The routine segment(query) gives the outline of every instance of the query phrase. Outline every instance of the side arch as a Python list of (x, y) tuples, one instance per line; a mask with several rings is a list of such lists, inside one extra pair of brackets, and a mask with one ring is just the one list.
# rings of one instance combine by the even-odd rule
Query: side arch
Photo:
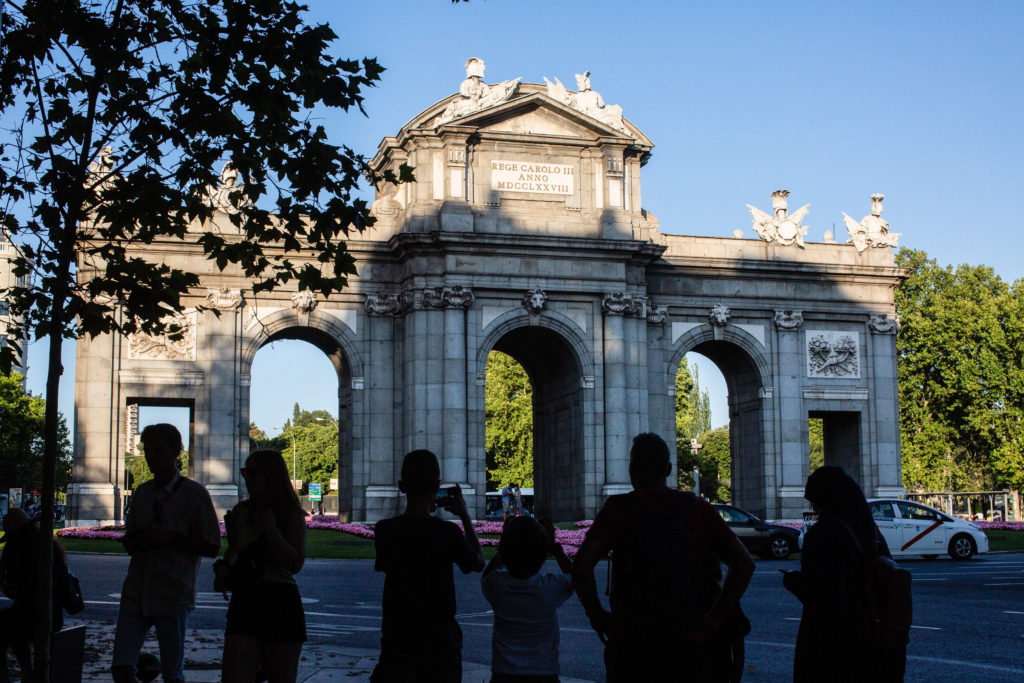
[(557, 333), (571, 347), (580, 366), (580, 374), (584, 377), (594, 377), (593, 356), (582, 336), (583, 330), (570, 318), (556, 311), (546, 310), (539, 315), (532, 315), (524, 310), (512, 310), (504, 313), (491, 322), (484, 330), (484, 334), (479, 343), (476, 356), (478, 367), (486, 366), (487, 358), (497, 341), (510, 331), (522, 327), (541, 327)]
[(711, 360), (724, 375), (728, 391), (730, 453), (732, 462), (731, 475), (732, 501), (758, 515), (766, 515), (775, 505), (768, 493), (769, 484), (774, 481), (775, 462), (772, 432), (766, 412), (765, 398), (772, 396), (772, 367), (765, 347), (750, 333), (736, 326), (728, 326), (716, 332), (709, 323), (692, 328), (675, 340), (664, 379), (667, 387), (674, 387), (676, 373), (686, 353), (693, 351)]
[[(367, 482), (355, 478), (356, 474), (365, 472), (365, 452), (355, 450), (355, 444), (361, 443), (364, 431), (361, 383), (353, 380), (363, 377), (363, 363), (357, 340), (348, 326), (330, 313), (315, 310), (307, 314), (288, 309), (280, 309), (261, 318), (254, 329), (249, 328), (241, 342), (240, 373), (244, 378), (251, 378), (252, 365), (256, 354), (263, 346), (274, 341), (286, 339), (304, 341), (315, 346), (325, 354), (335, 368), (338, 384), (338, 454), (339, 488), (338, 492), (339, 518), (344, 521), (360, 516), (365, 507), (364, 489)], [(241, 428), (248, 428), (250, 413), (250, 390), (243, 393), (239, 412)], [(249, 440), (240, 435), (239, 442), (242, 447), (241, 460), (248, 456)], [(238, 485), (245, 486), (240, 479)]]

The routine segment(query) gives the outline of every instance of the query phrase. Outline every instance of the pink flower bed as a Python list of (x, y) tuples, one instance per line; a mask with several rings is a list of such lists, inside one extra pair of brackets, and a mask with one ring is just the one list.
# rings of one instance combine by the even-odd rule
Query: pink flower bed
[[(364, 524), (339, 522), (335, 516), (323, 515), (313, 515), (306, 518), (307, 528), (334, 531), (352, 534), (367, 539), (374, 539), (374, 528)], [(124, 536), (124, 527), (73, 527), (59, 530), (56, 534), (61, 537), (73, 538), (119, 540)], [(568, 530), (556, 529), (555, 534), (556, 541), (562, 544), (568, 556), (575, 556), (592, 522), (582, 521), (575, 524), (577, 528)], [(490, 521), (474, 521), (473, 526), (477, 534), (495, 535), (500, 536), (503, 529), (503, 523)], [(499, 542), (499, 538), (480, 538), (481, 546), (496, 547)], [(225, 525), (221, 521), (220, 528), (222, 538), (226, 535)], [(454, 522), (462, 529), (461, 523)]]
[(984, 530), (1001, 530), (1024, 531), (1024, 522), (1018, 521), (984, 521), (966, 520), (976, 525)]

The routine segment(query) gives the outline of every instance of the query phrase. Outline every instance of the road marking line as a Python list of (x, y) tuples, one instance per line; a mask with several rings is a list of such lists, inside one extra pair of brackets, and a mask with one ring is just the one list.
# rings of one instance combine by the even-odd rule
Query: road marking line
[(1009, 614), (1024, 615), (1024, 611), (1015, 611), (1008, 610), (1004, 611), (1005, 614)]
[(917, 582), (928, 581), (933, 581), (937, 582), (942, 581), (946, 581), (949, 579), (943, 578), (921, 578), (913, 577), (913, 581)]
[(801, 621), (801, 618), (793, 617), (787, 617), (783, 619), (789, 621)]
[(981, 584), (985, 587), (991, 587), (1014, 586), (1024, 586), (1024, 582), (1013, 582), (1009, 583), (993, 583)]
[(912, 625), (911, 626), (910, 628), (914, 629), (927, 630), (935, 630), (933, 631), (943, 630), (939, 627), (932, 627)]
[(1024, 669), (1018, 668), (951, 659), (911, 655), (907, 655), (907, 659), (932, 663), (946, 664), (958, 666), (977, 668), (989, 671), (996, 671), (1010, 673), (1024, 674)]
[(326, 613), (322, 612), (306, 611), (305, 614), (311, 616), (320, 616), (342, 618), (349, 618), (369, 620), (380, 620), (381, 616), (356, 615), (352, 614), (348, 614)]

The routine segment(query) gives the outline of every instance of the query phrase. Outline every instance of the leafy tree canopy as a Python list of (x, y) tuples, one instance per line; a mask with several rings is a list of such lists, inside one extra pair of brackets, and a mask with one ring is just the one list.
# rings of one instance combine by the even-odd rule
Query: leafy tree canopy
[[(307, 491), (309, 482), (321, 483), (325, 493), (329, 492), (330, 479), (337, 477), (339, 452), (338, 439), (338, 423), (328, 410), (305, 411), (296, 402), (291, 419), (286, 421), (280, 434), (273, 438), (268, 438), (263, 430), (251, 422), (250, 429), (250, 439), (257, 440), (258, 447), (275, 449), (281, 453), (292, 479), (302, 479), (303, 491)], [(293, 472), (293, 445), (295, 463)], [(260, 435), (258, 441), (253, 435)]]
[(485, 415), (485, 446), (487, 457), (488, 487), (497, 491), (512, 482), (528, 488), (534, 486), (533, 449), (533, 409), (532, 390), (528, 375), (520, 364), (509, 355), (493, 350), (489, 355), (486, 370)]
[(699, 457), (692, 455), (691, 441), (711, 429), (711, 419), (710, 400), (706, 390), (700, 389), (699, 370), (696, 366), (691, 369), (685, 357), (677, 370), (675, 382), (675, 411), (677, 466), (677, 476), (679, 488), (692, 489), (693, 485), (692, 469), (698, 466)]
[[(4, 487), (21, 487), (26, 490), (41, 489), (41, 480), (44, 440), (44, 422), (45, 402), (42, 398), (26, 392), (23, 387), (23, 378), (18, 372), (0, 376), (0, 483)], [(58, 424), (58, 454), (56, 480), (58, 490), (64, 490), (70, 482), (72, 455), (67, 424), (62, 414)]]
[(896, 290), (895, 297), (902, 328), (897, 340), (900, 419), (904, 485), (913, 490), (1022, 488), (1024, 480), (1024, 280), (1008, 286), (989, 266), (940, 266), (922, 251), (904, 248), (897, 253), (896, 264), (908, 269), (910, 275)]

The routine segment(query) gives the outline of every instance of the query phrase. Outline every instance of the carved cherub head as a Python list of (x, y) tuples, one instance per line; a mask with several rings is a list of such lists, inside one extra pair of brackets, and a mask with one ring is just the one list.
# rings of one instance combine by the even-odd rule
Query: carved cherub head
[(777, 218), (782, 218), (787, 215), (788, 209), (787, 198), (790, 194), (788, 190), (777, 190), (771, 194), (772, 205)]
[(579, 92), (585, 92), (591, 90), (591, 83), (589, 77), (591, 72), (588, 70), (581, 74), (575, 74), (577, 86)]
[(880, 193), (871, 194), (871, 212), (873, 216), (880, 217), (883, 210), (883, 203), (884, 195)]
[(485, 69), (485, 64), (483, 60), (474, 57), (470, 57), (465, 64), (467, 78), (478, 78), (482, 79), (484, 77)]

